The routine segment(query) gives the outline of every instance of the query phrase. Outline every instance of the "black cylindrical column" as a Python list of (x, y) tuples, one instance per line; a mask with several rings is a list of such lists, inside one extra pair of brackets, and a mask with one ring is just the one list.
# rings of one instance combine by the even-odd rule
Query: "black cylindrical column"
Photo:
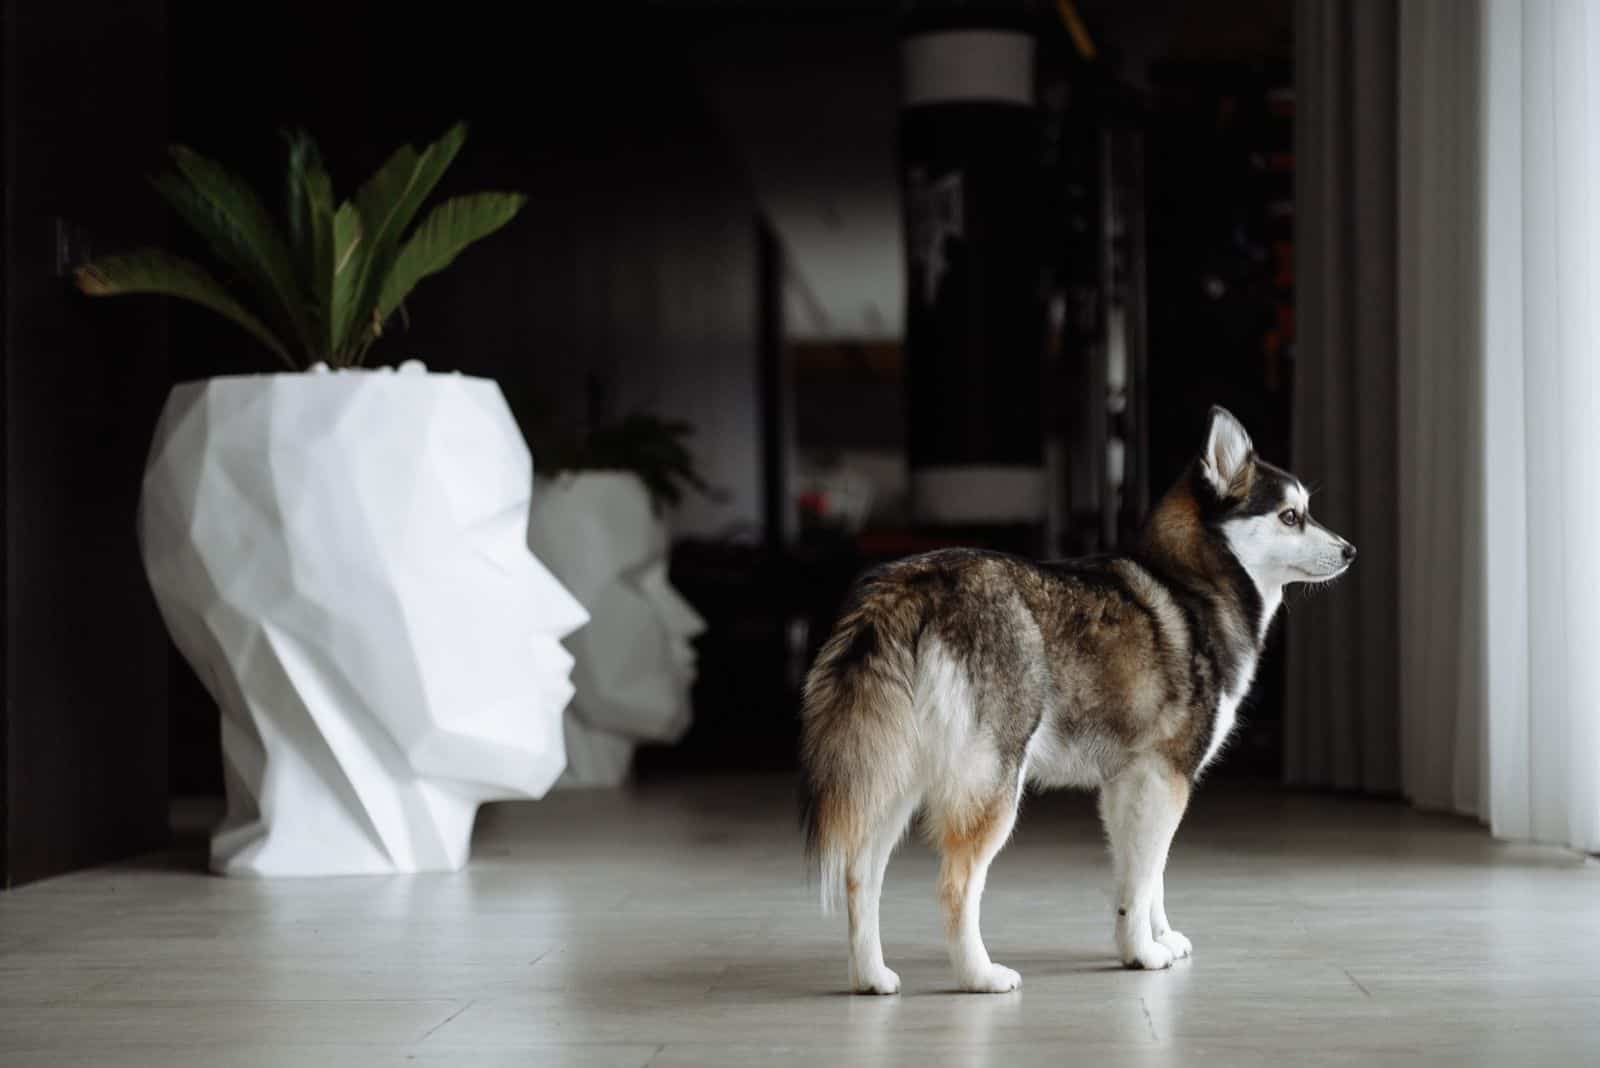
[(1043, 318), (1039, 279), (1037, 117), (1033, 104), (1034, 40), (1018, 29), (964, 27), (910, 32), (902, 40), (904, 94), (900, 125), (907, 264), (906, 362), (912, 507), (919, 522), (944, 525), (984, 526), (1038, 523), (1044, 517), (1046, 496), (1040, 392)]

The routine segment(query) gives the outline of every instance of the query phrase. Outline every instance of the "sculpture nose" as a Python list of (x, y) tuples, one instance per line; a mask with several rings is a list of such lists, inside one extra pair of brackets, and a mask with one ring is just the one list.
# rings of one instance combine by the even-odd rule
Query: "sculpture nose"
[(1357, 550), (1355, 546), (1348, 542), (1344, 542), (1342, 546), (1342, 553), (1343, 559), (1347, 562), (1353, 561), (1357, 555)]

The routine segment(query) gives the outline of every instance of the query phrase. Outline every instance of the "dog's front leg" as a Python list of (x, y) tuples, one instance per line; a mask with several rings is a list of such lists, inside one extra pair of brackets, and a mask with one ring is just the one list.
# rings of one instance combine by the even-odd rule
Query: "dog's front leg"
[(1192, 952), (1192, 944), (1185, 936), (1171, 927), (1165, 910), (1164, 899), (1164, 871), (1156, 876), (1155, 891), (1151, 911), (1151, 932), (1155, 941), (1171, 950), (1176, 960), (1190, 956)]
[[(1117, 896), (1116, 942), (1122, 962), (1129, 967), (1153, 969), (1169, 968), (1187, 942), (1181, 935), (1174, 939), (1165, 915), (1163, 875), (1171, 840), (1182, 817), (1189, 794), (1189, 781), (1163, 758), (1155, 755), (1142, 755), (1102, 788), (1100, 799), (1101, 814), (1111, 848)], [(1155, 933), (1158, 923), (1167, 937), (1159, 940)]]

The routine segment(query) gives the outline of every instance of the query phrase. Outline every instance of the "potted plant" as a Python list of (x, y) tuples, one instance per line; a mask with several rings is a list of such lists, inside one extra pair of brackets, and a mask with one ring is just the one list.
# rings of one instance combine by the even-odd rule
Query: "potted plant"
[(575, 442), (548, 451), (559, 474), (543, 486), (533, 506), (529, 528), (529, 545), (587, 610), (591, 622), (566, 641), (574, 657), (575, 696), (565, 718), (568, 764), (561, 786), (615, 786), (626, 779), (639, 742), (676, 742), (691, 724), (690, 690), (696, 674), (693, 639), (705, 629), (704, 621), (668, 582), (666, 513), (690, 489), (707, 491), (686, 444), (690, 425), (637, 413), (614, 423), (599, 425)]
[(513, 218), (524, 200), (519, 194), (487, 193), (447, 200), (416, 219), (465, 139), (461, 125), (421, 151), (403, 146), (347, 201), (336, 204), (329, 175), (308, 135), (288, 137), (287, 202), (280, 223), (244, 181), (187, 148), (172, 149), (173, 171), (155, 184), (175, 210), (205, 241), (229, 280), (161, 250), (102, 259), (77, 271), (77, 284), (92, 296), (151, 292), (192, 300), (237, 323), (286, 366), (287, 373), (221, 377), (174, 387), (155, 431), (137, 525), (147, 573), (171, 635), (221, 708), (228, 811), (212, 842), (212, 866), (227, 873), (300, 875), (453, 869), (465, 863), (475, 809), (483, 799), (542, 796), (564, 768), (560, 715), (572, 692), (561, 638), (585, 622), (583, 610), (526, 548), (525, 527), (532, 482), (530, 453), (495, 382), (427, 372), (419, 362), (377, 371), (357, 370), (416, 284)]

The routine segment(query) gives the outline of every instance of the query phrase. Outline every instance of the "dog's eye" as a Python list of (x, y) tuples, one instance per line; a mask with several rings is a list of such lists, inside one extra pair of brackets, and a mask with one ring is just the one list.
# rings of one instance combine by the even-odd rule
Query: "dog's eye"
[(1286, 509), (1280, 513), (1280, 519), (1286, 525), (1292, 527), (1298, 526), (1300, 521), (1298, 513), (1292, 509)]

